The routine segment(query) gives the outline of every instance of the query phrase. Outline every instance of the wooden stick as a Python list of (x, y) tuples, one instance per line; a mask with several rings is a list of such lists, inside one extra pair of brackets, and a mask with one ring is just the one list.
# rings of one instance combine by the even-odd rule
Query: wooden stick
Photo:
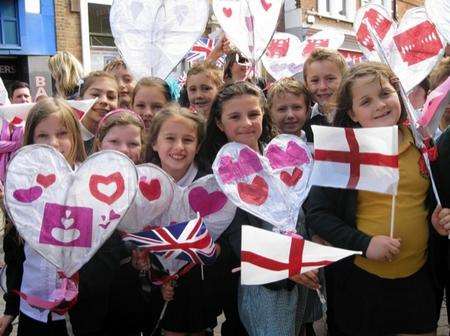
[(391, 212), (390, 229), (390, 237), (393, 238), (394, 230), (394, 223), (395, 215), (396, 199), (396, 195), (394, 194), (393, 193), (392, 198)]

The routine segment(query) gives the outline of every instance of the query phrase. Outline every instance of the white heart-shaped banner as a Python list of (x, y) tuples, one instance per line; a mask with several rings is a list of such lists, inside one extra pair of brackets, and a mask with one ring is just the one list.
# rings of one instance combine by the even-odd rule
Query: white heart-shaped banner
[(19, 233), (30, 246), (69, 277), (79, 270), (95, 253), (110, 236), (126, 213), (136, 194), (137, 178), (136, 168), (126, 155), (113, 151), (104, 151), (93, 154), (74, 172), (62, 155), (51, 147), (42, 145), (29, 145), (19, 150), (9, 162), (5, 184), (5, 205)]
[(165, 79), (183, 58), (193, 45), (200, 37), (204, 31), (209, 17), (209, 5), (207, 0), (151, 0), (115, 0), (110, 11), (110, 20), (111, 30), (118, 48), (127, 65), (136, 79), (146, 76), (154, 76)]
[(445, 43), (439, 33), (434, 24), (429, 20), (424, 7), (416, 7), (407, 11), (404, 15), (393, 36), (393, 43), (392, 48), (389, 53), (389, 62), (391, 67), (399, 78), (406, 92), (410, 91), (423, 80), (427, 76), (442, 57), (444, 53)]
[(219, 23), (225, 32), (228, 39), (248, 58), (257, 61), (261, 58), (275, 31), (282, 6), (284, 0), (244, 0), (240, 1), (232, 0), (213, 0), (213, 11)]
[(444, 37), (447, 43), (450, 43), (450, 2), (447, 0), (425, 0), (425, 6), (427, 14), (430, 19), (437, 27), (439, 31)]
[(376, 50), (366, 23), (370, 24), (376, 34), (381, 42), (384, 50), (389, 51), (391, 48), (393, 39), (393, 35), (396, 29), (396, 25), (387, 10), (383, 6), (373, 4), (364, 6), (359, 9), (356, 14), (353, 27), (356, 35), (356, 39), (365, 56), (366, 56), (368, 60), (381, 62)]
[(325, 48), (329, 49), (338, 50), (343, 43), (345, 39), (345, 35), (341, 32), (333, 29), (327, 29), (318, 32), (308, 37), (302, 42), (300, 50), (300, 57), (305, 60), (316, 48)]
[(299, 210), (309, 191), (309, 181), (312, 170), (313, 162), (312, 156), (308, 147), (301, 139), (295, 136), (283, 134), (276, 137), (269, 143), (264, 152), (264, 156), (259, 155), (247, 146), (234, 142), (226, 145), (220, 150), (213, 164), (213, 170), (219, 185), (231, 201), (237, 206), (270, 223), (282, 231), (295, 231)]

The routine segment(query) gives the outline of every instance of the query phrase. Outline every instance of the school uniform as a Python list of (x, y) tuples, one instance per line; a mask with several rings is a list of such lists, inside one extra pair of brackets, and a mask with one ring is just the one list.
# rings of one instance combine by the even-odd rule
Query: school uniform
[[(420, 152), (414, 145), (410, 131), (403, 127), (404, 140), (399, 147), (400, 177), (395, 225), (395, 236), (402, 237), (402, 248), (392, 262), (377, 262), (360, 256), (347, 258), (326, 268), (327, 291), (328, 295), (328, 324), (331, 335), (382, 335), (402, 333), (424, 333), (434, 331), (439, 313), (434, 304), (437, 289), (440, 283), (438, 273), (441, 246), (437, 235), (428, 221), (429, 212), (434, 209), (430, 196), (430, 184), (422, 169)], [(366, 252), (372, 237), (376, 235), (389, 235), (389, 220), (391, 196), (363, 191), (317, 187), (313, 187), (305, 205), (307, 226), (322, 238), (337, 247)]]
[(322, 113), (321, 111), (318, 103), (315, 103), (311, 109), (311, 117), (306, 121), (304, 126), (303, 129), (305, 131), (307, 140), (309, 142), (313, 142), (313, 134), (311, 126), (313, 125), (328, 126), (331, 124), (326, 114)]

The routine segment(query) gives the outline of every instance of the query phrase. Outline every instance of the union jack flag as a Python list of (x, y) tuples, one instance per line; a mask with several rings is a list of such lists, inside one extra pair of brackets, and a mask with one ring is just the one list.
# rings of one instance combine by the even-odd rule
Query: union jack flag
[(146, 232), (142, 232), (134, 234), (126, 234), (122, 239), (126, 242), (130, 242), (155, 254), (165, 259), (170, 259), (174, 258), (187, 261), (188, 263), (201, 264), (212, 264), (216, 258), (216, 247), (200, 216), (195, 219), (190, 221), (170, 225), (166, 227), (159, 227)]
[(193, 46), (190, 51), (186, 54), (186, 58), (185, 56), (186, 61), (191, 63), (195, 61), (204, 61), (209, 54), (210, 54), (213, 49), (215, 45), (215, 41), (206, 37), (201, 37)]

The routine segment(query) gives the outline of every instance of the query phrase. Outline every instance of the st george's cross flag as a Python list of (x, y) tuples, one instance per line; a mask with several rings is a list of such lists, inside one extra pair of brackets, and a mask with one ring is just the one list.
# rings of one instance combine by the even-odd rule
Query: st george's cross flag
[(157, 255), (165, 259), (175, 258), (186, 261), (193, 264), (212, 264), (216, 258), (216, 247), (200, 215), (196, 219), (163, 227), (158, 227), (151, 230), (133, 234), (126, 234), (121, 240), (132, 243)]
[(396, 195), (399, 178), (398, 151), (398, 127), (350, 128), (327, 127), (313, 125), (312, 129), (314, 134), (314, 167), (311, 179), (311, 184), (321, 186), (338, 188), (363, 190)]
[[(25, 103), (23, 104), (16, 104), (6, 105), (0, 106), (0, 116), (8, 122), (16, 126), (23, 124), (28, 114), (31, 109), (36, 103)], [(88, 100), (67, 100), (68, 105), (71, 106), (76, 116), (80, 119), (88, 112), (95, 103), (96, 99), (90, 99)]]
[(242, 225), (241, 262), (241, 283), (244, 285), (260, 285), (285, 279), (294, 275), (303, 273), (326, 266), (343, 258), (356, 254), (362, 254), (359, 252), (331, 247), (318, 244), (308, 241), (297, 235), (291, 236), (265, 230), (251, 226)]

